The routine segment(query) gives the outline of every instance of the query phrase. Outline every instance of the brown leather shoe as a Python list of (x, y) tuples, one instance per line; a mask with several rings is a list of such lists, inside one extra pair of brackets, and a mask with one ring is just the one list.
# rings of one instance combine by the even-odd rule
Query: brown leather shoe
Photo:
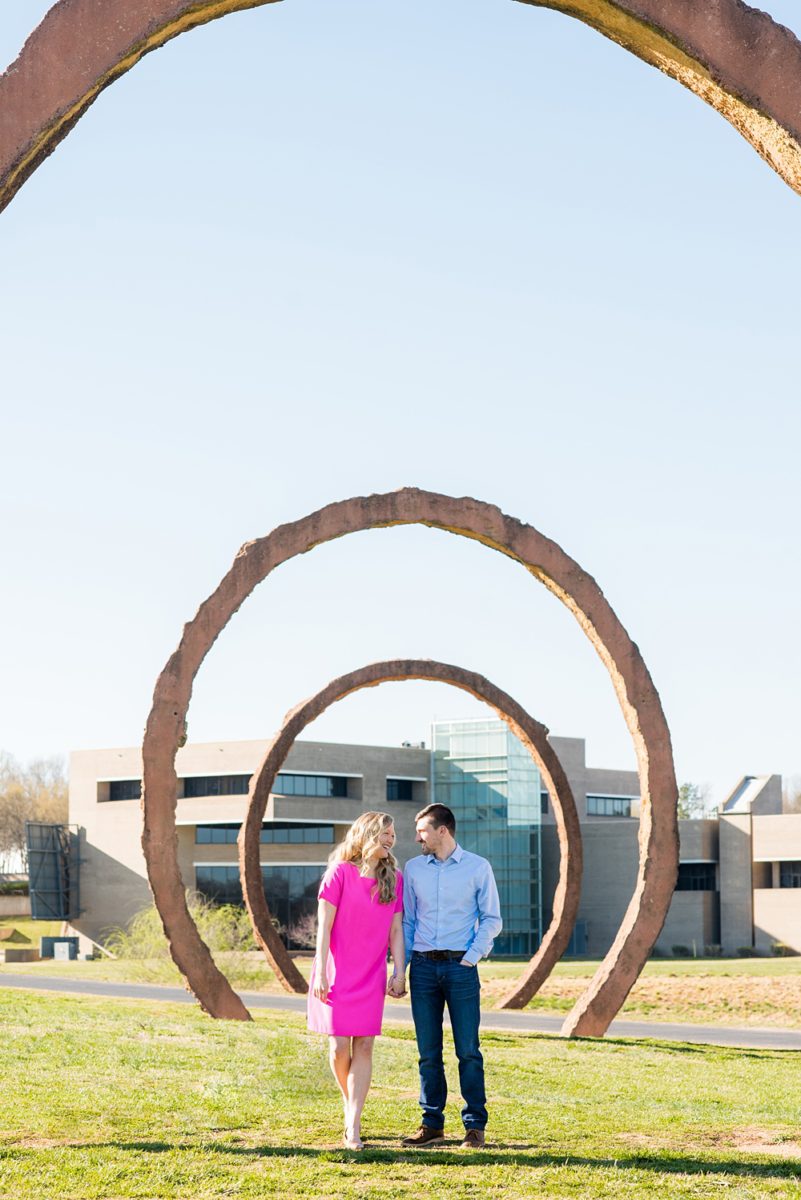
[(461, 1149), (481, 1149), (485, 1147), (485, 1134), (483, 1130), (475, 1128), (466, 1129), (465, 1137), (461, 1144)]
[(442, 1142), (444, 1139), (444, 1129), (435, 1129), (422, 1124), (414, 1134), (402, 1139), (402, 1145), (408, 1147), (417, 1147), (429, 1145)]

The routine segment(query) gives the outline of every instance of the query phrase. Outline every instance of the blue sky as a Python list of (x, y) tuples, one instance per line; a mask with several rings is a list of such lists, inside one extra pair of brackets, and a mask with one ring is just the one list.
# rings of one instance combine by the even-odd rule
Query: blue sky
[[(709, 783), (718, 798), (745, 772), (801, 773), (798, 352), (801, 203), (721, 117), (680, 87), (573, 20), (525, 5), (487, 0), (289, 0), (215, 22), (155, 52), (106, 92), (0, 217), (4, 442), (0, 521), (5, 579), (0, 594), (0, 747), (21, 757), (139, 741), (155, 679), (187, 620), (222, 576), (240, 543), (339, 497), (412, 485), (482, 498), (543, 530), (594, 575), (644, 654), (669, 716), (679, 777)], [(192, 740), (267, 736), (290, 707), (338, 673), (392, 655), (439, 657), (485, 673), (559, 735), (586, 736), (593, 766), (630, 765), (631, 744), (604, 669), (568, 613), (514, 564), (460, 539), (420, 528), (359, 534), (283, 567), (245, 605), (203, 665), (189, 717)], [(480, 715), (480, 707), (448, 688), (402, 683), (343, 701), (308, 732), (323, 739), (396, 743), (426, 737), (430, 718)], [(0, 57), (9, 62), (47, 4), (5, 0), (0, 18)], [(786, 0), (770, 12), (801, 29), (797, 8)]]

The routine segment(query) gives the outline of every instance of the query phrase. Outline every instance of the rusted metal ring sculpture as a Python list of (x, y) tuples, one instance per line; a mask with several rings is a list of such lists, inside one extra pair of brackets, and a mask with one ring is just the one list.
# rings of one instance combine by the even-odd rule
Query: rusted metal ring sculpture
[(560, 848), (560, 874), (554, 897), (552, 921), (526, 970), (501, 1003), (503, 1007), (523, 1007), (544, 982), (567, 948), (577, 915), (582, 871), (582, 844), (580, 827), (573, 794), (561, 763), (548, 740), (548, 729), (529, 715), (517, 702), (481, 675), (453, 665), (430, 660), (394, 660), (370, 664), (338, 678), (288, 713), (279, 732), (274, 736), (250, 785), (247, 813), (239, 835), (239, 860), (243, 894), (256, 938), (273, 970), (287, 989), (299, 993), (307, 992), (306, 981), (289, 955), (274, 926), (263, 889), (260, 860), (260, 832), (272, 787), (291, 747), (306, 727), (337, 701), (359, 690), (392, 681), (423, 680), (452, 684), (490, 705), (527, 748), (540, 772), (552, 802)]
[[(578, 19), (686, 87), (723, 115), (790, 187), (801, 194), (801, 43), (790, 30), (741, 0), (525, 0), (534, 6), (554, 9)], [(52, 6), (0, 81), (0, 211), (107, 87), (126, 73), (144, 56), (180, 34), (226, 14), (267, 4), (274, 0), (99, 0), (60, 0)]]
[(143, 848), (150, 882), (173, 958), (203, 1007), (215, 1017), (250, 1019), (245, 1006), (215, 964), (188, 911), (177, 859), (175, 756), (185, 734), (186, 717), (195, 676), (216, 638), (253, 589), (283, 562), (348, 533), (398, 525), (421, 524), (471, 538), (519, 562), (570, 609), (608, 670), (635, 747), (641, 788), (640, 855), (636, 886), (613, 945), (561, 1028), (564, 1035), (602, 1035), (626, 998), (660, 932), (670, 904), (678, 870), (677, 790), (669, 731), (659, 697), (640, 654), (594, 580), (553, 541), (491, 505), (469, 498), (455, 498), (412, 488), (337, 502), (243, 546), (220, 584), (185, 627), (180, 643), (158, 678), (143, 740)]

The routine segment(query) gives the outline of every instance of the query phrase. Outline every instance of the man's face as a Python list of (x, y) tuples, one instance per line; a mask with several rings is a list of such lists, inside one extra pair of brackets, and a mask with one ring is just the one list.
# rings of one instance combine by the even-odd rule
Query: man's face
[(416, 828), (416, 842), (420, 844), (423, 854), (433, 854), (442, 846), (443, 838), (447, 831), (444, 826), (436, 827), (428, 816), (417, 821)]

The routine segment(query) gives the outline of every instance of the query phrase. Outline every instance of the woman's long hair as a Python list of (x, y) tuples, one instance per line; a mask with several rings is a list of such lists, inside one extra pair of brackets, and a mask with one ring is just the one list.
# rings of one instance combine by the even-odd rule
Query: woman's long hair
[[(392, 816), (381, 812), (369, 811), (360, 815), (349, 829), (343, 842), (336, 847), (329, 857), (329, 863), (350, 862), (357, 866), (362, 876), (366, 875), (369, 868), (369, 862), (383, 832), (394, 823)], [(394, 902), (396, 895), (397, 861), (392, 853), (388, 851), (387, 856), (376, 860), (376, 887), (373, 894), (378, 896), (379, 902), (385, 904)]]

